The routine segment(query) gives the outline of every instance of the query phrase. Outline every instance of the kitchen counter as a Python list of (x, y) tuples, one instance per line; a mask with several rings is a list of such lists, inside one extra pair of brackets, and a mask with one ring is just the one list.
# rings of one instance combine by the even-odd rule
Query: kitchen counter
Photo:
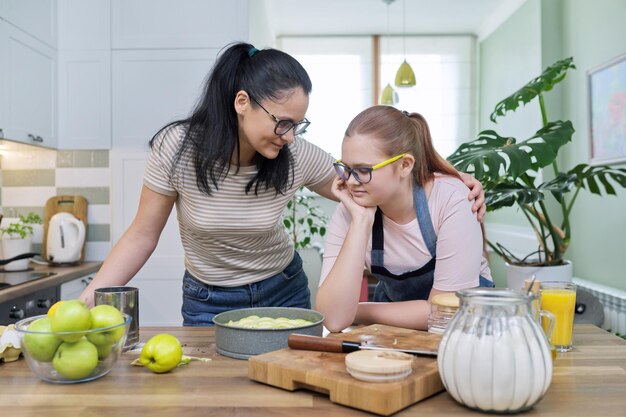
[(5, 288), (0, 291), (0, 303), (49, 287), (57, 286), (85, 275), (97, 272), (102, 264), (99, 260), (98, 262), (85, 262), (79, 265), (61, 266), (54, 266), (42, 265), (31, 262), (30, 266), (34, 271), (43, 272), (54, 273), (54, 275), (37, 279), (21, 284)]
[[(0, 405), (3, 415), (14, 417), (39, 415), (52, 416), (202, 416), (292, 416), (305, 417), (334, 416), (345, 417), (374, 415), (332, 403), (325, 395), (305, 390), (290, 392), (252, 381), (247, 376), (247, 362), (224, 357), (215, 352), (214, 329), (205, 327), (185, 328), (181, 327), (141, 328), (140, 336), (143, 341), (158, 333), (166, 332), (177, 336), (184, 345), (184, 354), (212, 358), (210, 362), (193, 362), (166, 374), (154, 374), (147, 369), (128, 365), (139, 355), (138, 351), (125, 352), (109, 375), (88, 383), (64, 385), (51, 384), (38, 380), (29, 370), (25, 360), (0, 365)], [(574, 350), (568, 353), (559, 353), (555, 363), (553, 382), (545, 397), (531, 410), (521, 415), (558, 416), (623, 416), (626, 402), (626, 341), (592, 325), (575, 325)], [(399, 417), (418, 416), (475, 416), (482, 415), (457, 404), (445, 391), (394, 414)]]

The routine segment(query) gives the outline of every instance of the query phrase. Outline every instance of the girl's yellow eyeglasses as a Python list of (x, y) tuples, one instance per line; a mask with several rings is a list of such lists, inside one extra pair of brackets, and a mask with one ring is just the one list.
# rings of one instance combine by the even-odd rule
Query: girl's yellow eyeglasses
[(366, 184), (370, 182), (372, 178), (372, 172), (396, 161), (407, 155), (407, 153), (403, 153), (382, 162), (371, 167), (357, 167), (351, 168), (349, 167), (339, 160), (333, 164), (337, 174), (340, 178), (346, 181), (349, 179), (350, 175), (353, 175), (356, 181), (362, 184)]

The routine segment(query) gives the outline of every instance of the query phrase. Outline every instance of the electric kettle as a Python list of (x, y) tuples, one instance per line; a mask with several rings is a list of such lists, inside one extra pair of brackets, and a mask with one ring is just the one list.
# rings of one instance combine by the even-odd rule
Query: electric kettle
[(52, 263), (73, 263), (80, 260), (85, 239), (85, 226), (83, 222), (70, 213), (62, 212), (54, 215), (49, 221), (46, 246), (47, 252), (47, 260)]

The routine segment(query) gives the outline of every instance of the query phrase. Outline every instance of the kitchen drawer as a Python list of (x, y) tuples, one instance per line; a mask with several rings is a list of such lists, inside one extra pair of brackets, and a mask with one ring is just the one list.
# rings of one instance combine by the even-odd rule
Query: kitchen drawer
[(63, 283), (60, 287), (60, 299), (62, 300), (77, 299), (85, 288), (86, 288), (93, 279), (96, 274), (91, 274)]

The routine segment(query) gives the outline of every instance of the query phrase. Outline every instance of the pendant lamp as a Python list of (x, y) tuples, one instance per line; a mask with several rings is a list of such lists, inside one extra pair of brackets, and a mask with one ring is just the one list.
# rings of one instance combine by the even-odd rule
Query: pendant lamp
[[(379, 104), (384, 105), (390, 105), (392, 106), (398, 103), (399, 99), (397, 92), (396, 92), (389, 82), (383, 89), (380, 96)], [(396, 0), (382, 0), (387, 6), (387, 42), (388, 42), (390, 30), (390, 11), (389, 7), (391, 3)]]
[(416, 85), (415, 75), (412, 68), (408, 63), (406, 59), (406, 0), (403, 0), (403, 52), (405, 57), (404, 61), (399, 68), (396, 74), (395, 81), (395, 85), (398, 87), (411, 87)]
[(394, 105), (398, 103), (398, 95), (397, 93), (389, 83), (388, 83), (382, 91), (380, 99), (380, 104), (383, 105)]

